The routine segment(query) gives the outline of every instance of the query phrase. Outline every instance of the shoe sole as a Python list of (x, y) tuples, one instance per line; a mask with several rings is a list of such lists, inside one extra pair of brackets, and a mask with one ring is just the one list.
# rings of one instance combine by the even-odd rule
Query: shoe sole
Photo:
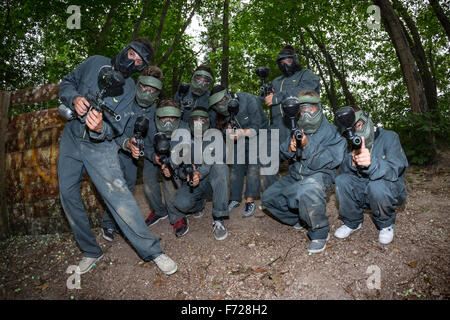
[(91, 270), (94, 265), (102, 258), (103, 258), (104, 255), (103, 254), (99, 257), (93, 262), (91, 264), (88, 268), (88, 269), (82, 272), (81, 271), (76, 273), (80, 275), (81, 275), (86, 273)]
[(220, 237), (218, 237), (214, 234), (215, 239), (219, 241), (226, 239), (228, 235), (228, 232), (226, 232), (226, 234), (224, 236)]
[(113, 242), (114, 240), (114, 238), (111, 238), (107, 236), (106, 235), (104, 232), (103, 228), (102, 230), (102, 235), (104, 239), (110, 242)]
[(149, 227), (154, 225), (160, 221), (161, 220), (163, 220), (167, 218), (169, 216), (167, 215), (162, 217), (161, 217), (155, 221), (151, 224), (147, 224), (147, 223), (146, 221), (146, 225)]
[(178, 267), (177, 265), (176, 268), (174, 270), (168, 271), (167, 272), (160, 270), (166, 275), (171, 275), (175, 273), (176, 271), (177, 273)]

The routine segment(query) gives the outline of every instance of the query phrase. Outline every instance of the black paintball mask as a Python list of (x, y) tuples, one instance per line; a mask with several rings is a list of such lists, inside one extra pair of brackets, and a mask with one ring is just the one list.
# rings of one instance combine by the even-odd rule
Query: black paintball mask
[[(150, 52), (147, 46), (139, 42), (133, 41), (130, 43), (119, 52), (119, 54), (112, 58), (112, 64), (115, 70), (120, 71), (123, 75), (125, 79), (131, 76), (131, 74), (142, 71), (148, 64), (150, 59)], [(128, 52), (130, 48), (135, 51), (143, 61), (142, 65), (136, 66), (134, 60), (128, 58)]]
[[(283, 48), (278, 55), (277, 61), (276, 61), (279, 68), (283, 75), (287, 77), (292, 76), (296, 71), (301, 70), (301, 67), (299, 62), (298, 57), (292, 50), (284, 49)], [(287, 63), (283, 63), (280, 61), (287, 58), (292, 58), (293, 62), (289, 64)]]

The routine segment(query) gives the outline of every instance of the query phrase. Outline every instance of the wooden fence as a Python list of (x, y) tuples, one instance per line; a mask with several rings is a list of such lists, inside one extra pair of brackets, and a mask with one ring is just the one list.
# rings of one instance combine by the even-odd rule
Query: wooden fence
[[(0, 91), (0, 201), (1, 205), (0, 220), (0, 238), (6, 238), (11, 235), (22, 234), (35, 234), (57, 232), (62, 232), (70, 230), (59, 200), (57, 176), (57, 162), (60, 140), (65, 121), (60, 118), (56, 108), (17, 115), (8, 116), (8, 110), (17, 106), (57, 99), (59, 84), (50, 84), (34, 88), (24, 89), (13, 92)], [(97, 199), (95, 188), (89, 178), (85, 176), (83, 180), (81, 190), (82, 198), (92, 224), (98, 227), (104, 207)]]

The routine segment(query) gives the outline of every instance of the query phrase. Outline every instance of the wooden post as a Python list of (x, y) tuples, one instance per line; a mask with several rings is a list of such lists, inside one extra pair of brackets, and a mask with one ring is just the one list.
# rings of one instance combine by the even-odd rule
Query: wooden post
[(8, 111), (10, 104), (11, 97), (11, 93), (6, 91), (1, 91), (0, 94), (0, 239), (4, 239), (9, 236), (8, 215), (8, 210), (6, 202), (7, 198), (6, 193), (7, 188), (6, 187), (6, 140), (8, 121)]

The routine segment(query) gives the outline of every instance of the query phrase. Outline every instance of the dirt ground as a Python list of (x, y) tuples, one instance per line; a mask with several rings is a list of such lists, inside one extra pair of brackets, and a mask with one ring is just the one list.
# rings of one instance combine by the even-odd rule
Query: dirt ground
[[(94, 230), (105, 255), (90, 272), (81, 276), (78, 289), (68, 289), (67, 283), (75, 284), (72, 275), (65, 272), (70, 265), (76, 265), (81, 258), (81, 254), (71, 234), (14, 237), (0, 244), (0, 299), (57, 299), (68, 300), (91, 299), (181, 299), (233, 299), (266, 300), (279, 299), (450, 299), (450, 254), (449, 235), (450, 157), (441, 155), (439, 166), (426, 168), (410, 167), (406, 177), (408, 193), (407, 203), (398, 211), (394, 241), (388, 245), (378, 244), (378, 232), (371, 219), (370, 212), (366, 213), (362, 229), (341, 241), (332, 235), (323, 253), (309, 255), (307, 251), (309, 242), (305, 231), (281, 224), (257, 207), (254, 217), (240, 218), (243, 205), (234, 209), (226, 223), (230, 235), (223, 241), (216, 241), (212, 234), (211, 202), (207, 203), (205, 216), (197, 219), (191, 217), (189, 234), (177, 240), (167, 219), (151, 227), (151, 233), (160, 237), (162, 249), (178, 263), (178, 272), (169, 277), (160, 272), (153, 262), (144, 263), (122, 237), (117, 234), (114, 242), (107, 242), (101, 237), (99, 228)], [(337, 211), (335, 195), (331, 194), (327, 206), (332, 234), (341, 224)], [(141, 184), (134, 192), (144, 215), (148, 215), (148, 208)]]

